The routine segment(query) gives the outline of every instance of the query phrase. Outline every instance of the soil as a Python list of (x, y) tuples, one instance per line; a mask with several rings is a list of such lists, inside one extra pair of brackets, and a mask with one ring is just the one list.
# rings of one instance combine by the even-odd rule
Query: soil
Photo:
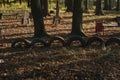
[[(100, 48), (75, 48), (57, 47), (37, 48), (17, 49), (11, 48), (11, 42), (16, 39), (19, 38), (23, 38), (27, 39), (31, 41), (33, 39), (33, 35), (34, 29), (33, 22), (32, 18), (30, 24), (25, 25), (21, 24), (21, 17), (17, 18), (19, 19), (17, 20), (13, 17), (4, 17), (4, 18), (0, 20), (0, 25), (1, 31), (0, 36), (1, 34), (0, 45), (0, 80), (119, 80), (120, 78), (120, 47), (110, 48), (104, 48), (106, 47)], [(66, 40), (68, 37), (71, 30), (72, 18), (72, 14), (70, 13), (61, 12), (60, 17), (61, 15), (61, 22), (56, 27), (53, 23), (53, 16), (56, 14), (51, 14), (51, 16), (48, 16), (44, 18), (46, 31), (51, 36), (57, 35), (61, 36)], [(83, 30), (88, 38), (92, 36), (97, 34), (98, 35), (95, 31), (95, 23), (101, 21), (107, 24), (115, 24), (116, 22), (112, 20), (117, 16), (119, 15), (118, 13), (114, 12), (106, 12), (106, 15), (98, 16), (96, 16), (92, 13), (84, 13), (83, 18)], [(104, 35), (102, 31), (99, 36), (103, 38), (106, 41), (108, 38), (113, 37), (120, 37), (120, 27), (105, 27), (104, 30)]]

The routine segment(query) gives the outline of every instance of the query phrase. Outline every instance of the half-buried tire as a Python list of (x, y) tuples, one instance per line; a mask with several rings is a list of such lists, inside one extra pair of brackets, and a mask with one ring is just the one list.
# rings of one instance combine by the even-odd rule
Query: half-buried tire
[(87, 42), (87, 47), (98, 47), (96, 48), (101, 47), (104, 45), (104, 41), (101, 37), (95, 36), (94, 37), (90, 37)]
[(105, 46), (120, 46), (120, 38), (117, 37), (113, 37), (109, 39), (105, 42)]
[(63, 37), (59, 36), (53, 36), (55, 37), (51, 37), (49, 42), (48, 45), (49, 46), (55, 46), (53, 45), (58, 46), (65, 46), (65, 41)]
[(67, 39), (66, 44), (67, 47), (84, 47), (82, 48), (86, 47), (86, 40), (80, 36), (74, 35), (75, 36), (71, 36)]
[(11, 47), (14, 48), (29, 48), (29, 44), (30, 44), (28, 40), (20, 38), (21, 39), (17, 39), (13, 41)]
[(34, 39), (33, 39), (30, 45), (32, 48), (39, 47), (47, 47), (47, 43), (44, 39), (36, 38)]

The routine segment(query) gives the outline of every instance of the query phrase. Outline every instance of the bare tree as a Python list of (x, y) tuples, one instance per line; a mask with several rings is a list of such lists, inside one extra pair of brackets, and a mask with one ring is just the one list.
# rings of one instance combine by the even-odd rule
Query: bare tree
[(31, 0), (31, 10), (34, 21), (34, 37), (40, 37), (47, 36), (47, 34), (45, 30), (45, 27), (43, 18), (43, 14), (41, 4), (41, 0)]
[(104, 0), (104, 10), (109, 10), (109, 0)]
[(96, 0), (96, 5), (95, 14), (98, 15), (103, 15), (102, 7), (101, 3), (102, 5), (102, 0)]
[(72, 12), (73, 10), (73, 4), (74, 0), (65, 0), (65, 5), (67, 9), (65, 10), (68, 12)]
[(82, 31), (83, 27), (82, 26), (82, 22), (83, 18), (82, 20), (83, 16), (83, 9), (82, 5), (83, 7), (82, 3), (83, 5), (83, 0), (74, 0), (73, 13), (72, 21), (73, 19), (72, 24), (72, 29), (71, 33), (72, 35), (76, 35), (85, 36), (85, 35)]
[(116, 9), (118, 11), (120, 11), (120, 0), (117, 0), (117, 4)]
[(89, 11), (88, 12), (89, 7), (88, 9), (89, 6), (88, 5), (89, 1), (88, 0), (84, 0), (84, 6), (85, 4), (84, 11), (84, 12), (88, 13)]
[(48, 7), (48, 0), (41, 0), (41, 5), (42, 3), (41, 7), (42, 5), (43, 15), (45, 18), (48, 14), (49, 16)]

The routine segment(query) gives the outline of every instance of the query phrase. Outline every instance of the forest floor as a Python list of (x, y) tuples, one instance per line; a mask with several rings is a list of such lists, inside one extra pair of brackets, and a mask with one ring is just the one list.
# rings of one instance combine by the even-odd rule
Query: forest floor
[[(1, 37), (2, 35), (0, 42), (0, 80), (119, 80), (120, 78), (120, 47), (110, 48), (104, 48), (106, 47), (100, 48), (90, 48), (92, 47), (86, 48), (76, 48), (56, 47), (38, 48), (30, 49), (32, 48), (26, 49), (17, 49), (11, 48), (11, 42), (16, 39), (19, 38), (24, 38), (30, 40), (34, 39), (33, 38), (33, 33), (34, 31), (33, 22), (26, 26), (25, 25), (21, 25), (21, 18), (18, 22), (15, 18), (13, 20), (13, 17), (8, 19), (8, 17), (4, 17), (1, 21), (0, 19)], [(58, 35), (64, 37), (65, 39), (66, 40), (71, 30), (72, 20), (72, 14), (70, 13), (61, 12), (60, 17), (61, 15), (61, 23), (56, 26), (54, 26), (53, 21), (53, 13), (52, 15), (45, 18), (44, 17), (45, 23), (45, 28), (48, 34), (52, 36), (54, 35)], [(92, 13), (84, 13), (83, 18), (83, 30), (88, 38), (96, 34), (95, 30), (95, 26), (96, 22), (102, 22), (108, 24), (117, 24), (112, 19), (119, 15), (119, 13), (112, 11), (114, 12), (105, 12), (105, 15), (100, 16), (96, 16)], [(100, 37), (104, 39), (106, 41), (108, 38), (113, 37), (120, 37), (120, 28), (118, 27), (105, 27), (104, 32), (105, 33), (100, 35)]]

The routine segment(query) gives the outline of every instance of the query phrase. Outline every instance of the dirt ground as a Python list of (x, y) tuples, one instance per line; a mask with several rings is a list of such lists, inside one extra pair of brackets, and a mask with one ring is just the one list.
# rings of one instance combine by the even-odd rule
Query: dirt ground
[[(1, 33), (0, 48), (0, 80), (119, 80), (120, 78), (120, 47), (112, 48), (106, 48), (104, 47), (99, 49), (95, 48), (75, 48), (57, 47), (41, 48), (37, 48), (31, 49), (33, 48), (21, 49), (17, 49), (11, 48), (11, 42), (16, 39), (19, 38), (23, 38), (27, 39), (31, 41), (33, 37), (34, 28), (32, 20), (31, 20), (30, 24), (26, 25), (22, 25), (21, 22), (21, 17), (17, 20), (11, 16), (8, 20), (8, 17), (4, 17), (0, 22)], [(53, 18), (54, 14), (45, 18), (44, 17), (45, 23), (45, 27), (48, 34), (52, 36), (54, 35), (58, 35), (64, 37), (66, 40), (71, 30), (72, 14), (70, 13), (61, 12), (60, 17), (61, 15), (61, 23), (56, 26), (54, 26), (53, 22)], [(95, 29), (95, 23), (101, 21), (107, 24), (117, 24), (112, 19), (119, 15), (119, 13), (113, 12), (105, 12), (105, 15), (100, 16), (96, 16), (92, 13), (84, 13), (83, 18), (83, 30), (88, 38), (96, 34)], [(115, 36), (119, 37), (120, 31), (120, 27), (105, 27), (104, 31), (104, 35), (102, 31), (100, 37), (102, 37), (105, 41), (109, 38), (113, 36), (115, 37)]]

